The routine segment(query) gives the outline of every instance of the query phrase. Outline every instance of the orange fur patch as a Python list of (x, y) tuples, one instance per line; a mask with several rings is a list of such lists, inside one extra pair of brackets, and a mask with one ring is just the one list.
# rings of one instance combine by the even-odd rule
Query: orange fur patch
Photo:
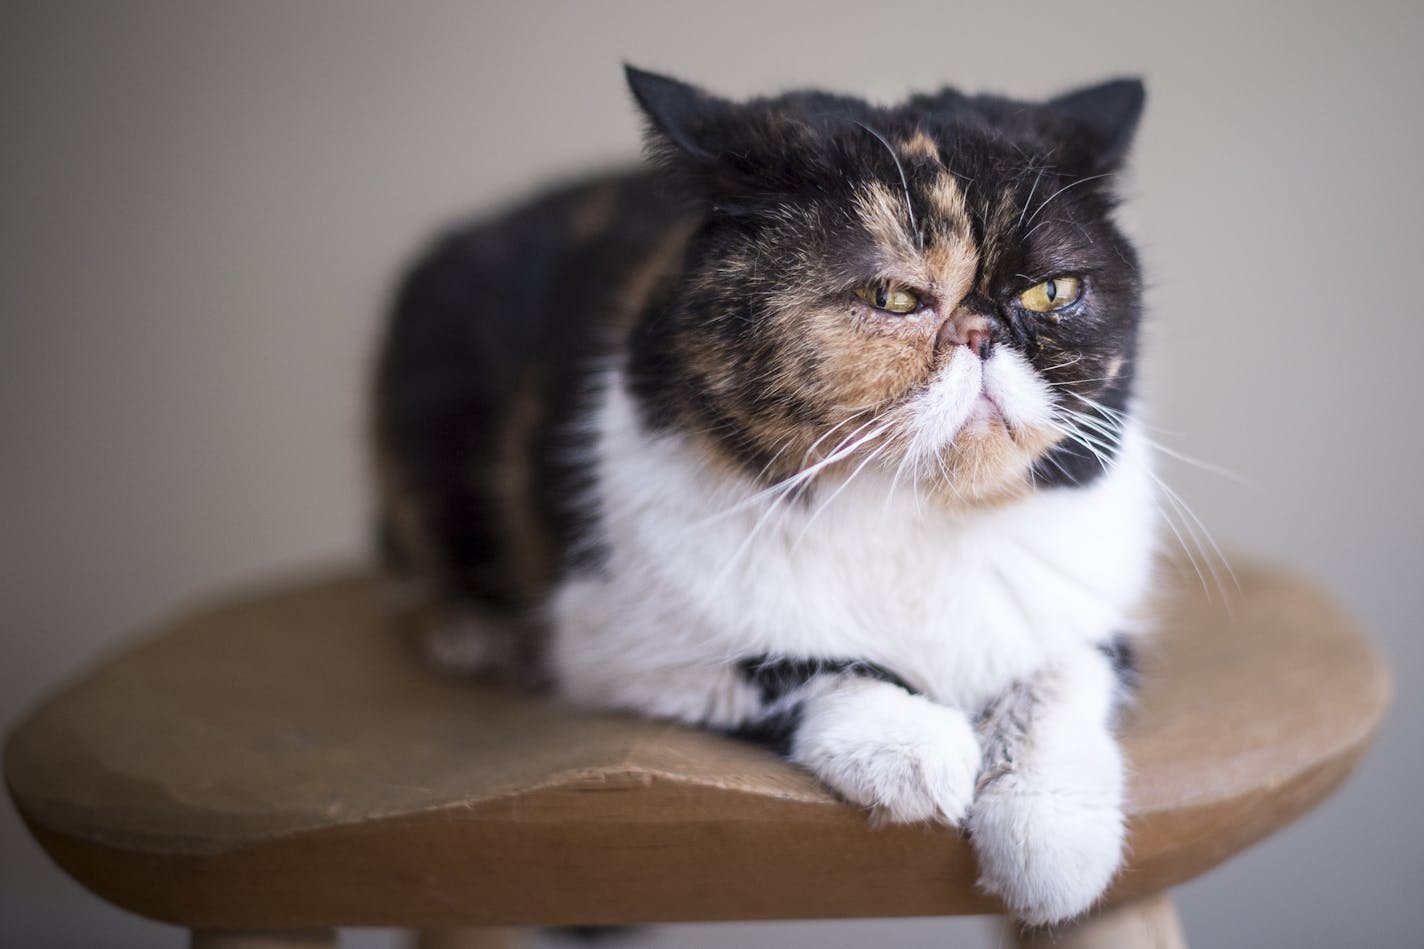
[(930, 493), (939, 503), (954, 507), (982, 507), (1003, 504), (1025, 496), (1032, 490), (1030, 471), (1035, 460), (1060, 440), (1061, 436), (1050, 428), (1010, 431), (1002, 422), (993, 421), (983, 430), (961, 433), (944, 457), (944, 477), (930, 486)]
[(937, 176), (928, 192), (935, 211), (940, 217), (953, 225), (956, 230), (968, 233), (968, 213), (963, 190), (954, 174), (946, 171)]
[(931, 137), (921, 130), (917, 130), (910, 138), (900, 143), (899, 148), (901, 153), (909, 157), (936, 161), (940, 161), (940, 153), (938, 144)]

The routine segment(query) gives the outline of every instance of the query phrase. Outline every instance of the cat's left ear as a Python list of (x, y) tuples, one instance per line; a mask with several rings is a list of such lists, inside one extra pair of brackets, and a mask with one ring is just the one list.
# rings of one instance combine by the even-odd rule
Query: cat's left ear
[(1100, 170), (1109, 171), (1120, 166), (1127, 154), (1139, 122), (1145, 101), (1145, 87), (1139, 78), (1122, 78), (1078, 90), (1050, 100), (1047, 104), (1052, 111), (1066, 119), (1080, 131)]
[(630, 90), (650, 123), (650, 132), (658, 136), (699, 165), (711, 164), (719, 150), (718, 143), (733, 107), (731, 103), (707, 93), (687, 83), (625, 64), (625, 72)]

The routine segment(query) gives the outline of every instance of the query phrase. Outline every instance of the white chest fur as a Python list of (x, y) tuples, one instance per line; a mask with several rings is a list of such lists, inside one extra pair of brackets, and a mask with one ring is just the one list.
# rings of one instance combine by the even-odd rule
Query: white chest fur
[(964, 513), (936, 508), (882, 471), (864, 469), (850, 483), (826, 482), (806, 501), (781, 500), (709, 467), (675, 437), (651, 437), (643, 431), (618, 378), (606, 385), (597, 426), (598, 498), (607, 553), (603, 572), (566, 581), (553, 602), (555, 672), (574, 691), (608, 695), (613, 681), (763, 654), (869, 660), (889, 668), (936, 701), (971, 709), (1070, 649), (1130, 629), (1132, 614), (1148, 584), (1155, 512), (1147, 454), (1139, 434), (1129, 429), (1114, 468), (1088, 488), (1047, 490), (997, 509)]

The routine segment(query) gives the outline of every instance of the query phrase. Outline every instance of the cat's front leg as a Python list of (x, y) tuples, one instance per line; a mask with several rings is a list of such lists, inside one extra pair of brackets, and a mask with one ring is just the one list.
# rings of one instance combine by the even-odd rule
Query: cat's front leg
[(849, 801), (871, 808), (878, 817), (894, 822), (937, 822), (957, 827), (963, 820), (973, 795), (981, 756), (979, 742), (968, 718), (963, 711), (934, 703), (895, 684), (871, 678), (830, 676), (808, 683), (797, 707), (788, 758), (812, 772)]
[(1014, 686), (990, 706), (980, 724), (985, 760), (967, 825), (980, 863), (980, 886), (1000, 896), (1021, 921), (1037, 925), (1067, 920), (1084, 912), (1101, 896), (1120, 866), (1123, 847), (1124, 772), (1121, 754), (1111, 728), (1119, 685), (1110, 657), (1097, 649), (1084, 649), (1032, 680)]

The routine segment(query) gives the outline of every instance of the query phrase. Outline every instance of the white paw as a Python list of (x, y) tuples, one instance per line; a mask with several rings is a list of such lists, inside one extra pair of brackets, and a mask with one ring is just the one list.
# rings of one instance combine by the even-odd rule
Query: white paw
[(441, 611), (425, 618), (418, 625), (419, 642), (429, 660), (440, 670), (459, 675), (488, 676), (509, 676), (515, 671), (518, 631), (507, 622), (484, 616), (470, 609), (459, 611)]
[(955, 826), (961, 823), (972, 799), (980, 758), (980, 745), (965, 714), (879, 681), (839, 683), (834, 690), (808, 700), (789, 756), (850, 801), (873, 809), (878, 817), (897, 823), (930, 821)]
[(1094, 904), (1114, 877), (1122, 859), (1123, 837), (1121, 762), (1115, 747), (1101, 749), (1088, 760), (1063, 761), (1006, 774), (981, 790), (967, 821), (980, 866), (979, 886), (1001, 897), (1013, 915), (1030, 926), (1056, 923), (1078, 916)]

